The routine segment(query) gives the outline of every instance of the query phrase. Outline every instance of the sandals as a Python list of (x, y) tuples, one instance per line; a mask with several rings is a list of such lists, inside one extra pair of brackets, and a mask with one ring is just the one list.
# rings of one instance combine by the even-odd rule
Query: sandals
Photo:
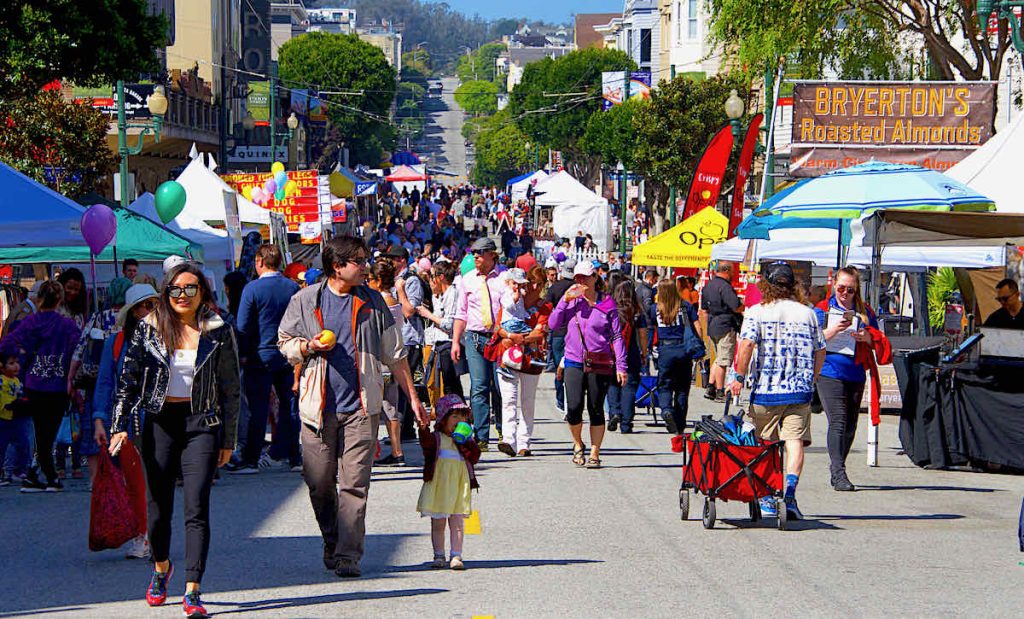
[(584, 466), (586, 463), (585, 455), (586, 451), (586, 445), (582, 445), (580, 446), (574, 446), (573, 453), (572, 461), (575, 465), (580, 466)]
[(592, 457), (587, 460), (584, 468), (591, 469), (597, 469), (601, 468), (601, 459)]

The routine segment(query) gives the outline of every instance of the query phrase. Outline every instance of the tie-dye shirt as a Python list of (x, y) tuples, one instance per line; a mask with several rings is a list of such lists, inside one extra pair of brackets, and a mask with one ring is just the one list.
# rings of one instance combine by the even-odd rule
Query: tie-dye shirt
[(751, 403), (767, 406), (810, 403), (814, 388), (814, 365), (815, 353), (825, 347), (825, 341), (816, 316), (812, 309), (795, 301), (784, 300), (752, 306), (745, 312), (740, 337), (756, 344), (756, 357), (751, 364), (750, 372), (753, 388), (750, 399)]

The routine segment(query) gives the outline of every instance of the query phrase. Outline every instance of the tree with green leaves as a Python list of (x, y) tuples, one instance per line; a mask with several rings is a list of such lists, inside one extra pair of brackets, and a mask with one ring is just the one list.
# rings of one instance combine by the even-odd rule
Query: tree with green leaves
[[(976, 0), (821, 0), (803, 3), (780, 0), (710, 0), (711, 34), (727, 51), (732, 51), (744, 67), (774, 67), (780, 55), (791, 58), (801, 78), (820, 78), (826, 69), (834, 70), (843, 78), (900, 78), (927, 77), (946, 80), (998, 80), (1005, 55), (1009, 51), (1010, 37), (1006, 20), (1000, 20), (997, 33), (990, 37), (979, 29), (976, 16)], [(908, 38), (928, 52), (929, 74), (919, 62), (920, 70), (911, 76), (909, 69), (914, 66), (914, 53), (905, 49)]]
[(606, 111), (593, 114), (588, 120), (584, 133), (580, 140), (580, 148), (589, 155), (600, 157), (604, 166), (613, 167), (620, 161), (629, 169), (635, 169), (635, 152), (638, 140), (638, 130), (637, 115), (646, 102), (632, 99), (623, 104), (617, 105)]
[(460, 57), (456, 66), (456, 74), (462, 81), (479, 80), (494, 82), (496, 78), (496, 60), (506, 49), (506, 45), (502, 43), (487, 43), (476, 50)]
[(352, 151), (355, 161), (376, 163), (384, 150), (391, 150), (396, 138), (395, 129), (388, 117), (396, 93), (396, 71), (388, 62), (380, 49), (354, 36), (321, 32), (311, 32), (289, 40), (279, 48), (279, 74), (282, 84), (287, 87), (302, 88), (315, 87), (321, 91), (362, 92), (362, 94), (326, 96), (329, 121), (345, 139), (346, 146)]
[(635, 65), (628, 55), (619, 50), (601, 49), (584, 49), (571, 52), (556, 59), (546, 58), (524, 66), (522, 82), (510, 93), (510, 113), (516, 120), (518, 128), (533, 142), (548, 148), (562, 151), (567, 170), (586, 185), (593, 185), (600, 169), (600, 157), (588, 152), (580, 143), (592, 115), (601, 111), (602, 72), (635, 70)]
[(727, 122), (723, 105), (731, 90), (735, 89), (740, 93), (749, 92), (749, 81), (744, 75), (738, 73), (722, 76), (715, 76), (699, 81), (680, 76), (670, 81), (662, 81), (658, 89), (653, 91), (650, 101), (638, 107), (633, 119), (637, 132), (633, 166), (649, 181), (657, 184), (659, 210), (654, 213), (659, 221), (664, 217), (667, 192), (667, 187), (674, 187), (680, 192), (685, 192), (694, 173), (700, 157), (712, 136)]
[(0, 152), (0, 160), (37, 181), (48, 185), (60, 193), (75, 196), (94, 190), (98, 182), (115, 171), (118, 161), (106, 142), (110, 119), (87, 104), (66, 101), (57, 90), (48, 90), (31, 97), (22, 97), (0, 102)]
[(150, 15), (146, 0), (4, 0), (0, 5), (0, 100), (22, 97), (34, 98), (42, 86), (55, 80), (64, 80), (87, 86), (108, 85), (118, 79), (135, 80), (141, 72), (157, 71), (160, 67), (154, 49), (163, 46), (167, 31), (167, 19), (162, 15)]
[(478, 132), (475, 137), (476, 153), (476, 162), (473, 171), (473, 181), (479, 184), (503, 186), (508, 180), (528, 170), (532, 163), (532, 155), (526, 147), (528, 139), (518, 128), (506, 109), (489, 117), (480, 119)]
[(464, 82), (455, 90), (454, 97), (457, 104), (468, 113), (477, 116), (494, 114), (497, 110), (497, 97), (499, 92), (498, 88), (493, 82), (481, 80)]

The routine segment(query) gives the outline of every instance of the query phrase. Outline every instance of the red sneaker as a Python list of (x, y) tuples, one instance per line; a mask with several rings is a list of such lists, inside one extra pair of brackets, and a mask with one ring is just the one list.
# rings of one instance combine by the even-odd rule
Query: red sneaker
[(165, 573), (154, 571), (149, 587), (146, 593), (146, 601), (150, 607), (159, 606), (165, 603), (167, 596), (167, 584), (173, 573), (173, 564), (169, 564), (169, 570)]
[(183, 601), (183, 611), (186, 619), (208, 619), (210, 616), (202, 604), (199, 591), (192, 591), (185, 594)]

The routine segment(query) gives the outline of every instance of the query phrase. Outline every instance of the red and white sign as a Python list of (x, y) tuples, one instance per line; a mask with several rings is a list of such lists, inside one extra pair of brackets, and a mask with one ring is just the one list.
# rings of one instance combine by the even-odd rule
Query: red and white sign
[(716, 205), (721, 189), (722, 182), (733, 144), (733, 138), (730, 125), (726, 124), (713, 136), (705, 150), (697, 167), (688, 192), (686, 204), (683, 215), (683, 221), (707, 207)]
[(736, 229), (742, 220), (744, 207), (744, 191), (753, 160), (754, 153), (758, 138), (760, 126), (763, 120), (763, 114), (759, 113), (752, 118), (746, 135), (739, 159), (735, 184), (729, 218), (728, 237), (734, 236)]
[[(298, 193), (290, 197), (279, 200), (272, 197), (264, 206), (269, 209), (284, 215), (289, 232), (299, 232), (301, 223), (320, 223), (320, 203), (317, 171), (313, 170), (286, 171), (289, 181), (296, 181)], [(261, 187), (274, 176), (269, 173), (254, 173), (230, 174), (221, 176), (224, 182), (247, 198), (255, 188)]]

